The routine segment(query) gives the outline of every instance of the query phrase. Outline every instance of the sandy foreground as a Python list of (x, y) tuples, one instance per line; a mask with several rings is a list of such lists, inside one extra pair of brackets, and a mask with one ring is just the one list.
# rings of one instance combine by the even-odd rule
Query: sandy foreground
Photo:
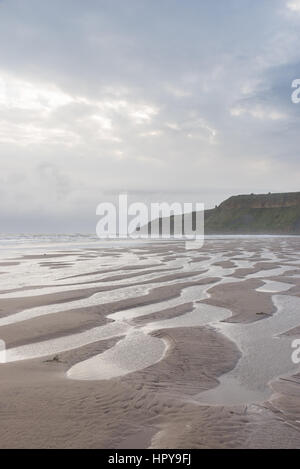
[(300, 448), (300, 366), (292, 362), (292, 341), (300, 338), (300, 238), (278, 238), (208, 239), (200, 250), (186, 250), (183, 244), (175, 242), (140, 243), (134, 246), (87, 247), (75, 249), (59, 248), (2, 256), (0, 265), (0, 339), (6, 342), (6, 363), (0, 363), (0, 448)]

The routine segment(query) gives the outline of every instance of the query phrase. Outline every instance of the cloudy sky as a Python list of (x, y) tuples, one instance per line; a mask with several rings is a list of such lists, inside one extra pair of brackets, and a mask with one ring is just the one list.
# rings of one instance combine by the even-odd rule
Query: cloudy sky
[(139, 201), (148, 200), (199, 201), (210, 207), (231, 195), (240, 193), (300, 190), (300, 106), (291, 102), (291, 82), (300, 76), (300, 0), (50, 0), (0, 0), (0, 232), (93, 231), (97, 222), (95, 212), (97, 204), (125, 191)]

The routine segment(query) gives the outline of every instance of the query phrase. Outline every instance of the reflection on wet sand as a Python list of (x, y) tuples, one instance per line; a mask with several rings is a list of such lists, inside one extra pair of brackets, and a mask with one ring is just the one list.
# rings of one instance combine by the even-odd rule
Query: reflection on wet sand
[[(40, 387), (45, 392), (50, 382), (53, 396), (62, 390), (71, 394), (62, 404), (62, 413), (67, 412), (70, 402), (85, 402), (89, 388), (98, 395), (97, 400), (88, 404), (86, 427), (92, 440), (93, 416), (96, 404), (101, 415), (111, 414), (111, 423), (107, 425), (107, 433), (99, 433), (106, 447), (113, 446), (120, 436), (123, 408), (128, 409), (128, 429), (147, 427), (157, 412), (162, 430), (148, 432), (155, 445), (176, 444), (179, 433), (177, 422), (189, 420), (194, 435), (180, 433), (183, 445), (196, 445), (203, 434), (194, 417), (206, 422), (211, 432), (209, 438), (218, 440), (223, 434), (217, 430), (217, 423), (222, 417), (219, 409), (226, 409), (226, 422), (231, 426), (236, 407), (247, 406), (250, 420), (254, 425), (246, 439), (255, 445), (255, 419), (260, 419), (262, 425), (278, 428), (277, 438), (280, 443), (281, 426), (272, 410), (274, 406), (273, 384), (278, 378), (290, 376), (300, 368), (291, 362), (291, 337), (285, 333), (300, 327), (300, 262), (298, 238), (249, 238), (242, 239), (207, 239), (203, 249), (188, 251), (180, 242), (158, 242), (135, 245), (100, 247), (54, 251), (46, 255), (33, 252), (2, 259), (0, 303), (0, 335), (7, 344), (7, 363), (0, 366), (1, 389), (9, 403), (14, 406), (16, 378), (28, 403), (35, 395), (36, 407), (42, 405), (36, 393)], [(296, 411), (282, 411), (281, 420), (288, 423), (294, 414), (293, 425), (297, 426)], [(230, 442), (240, 447), (247, 446), (246, 440), (232, 434)], [(81, 427), (80, 406), (72, 411), (77, 428)], [(300, 390), (293, 389), (293, 400), (300, 403)], [(111, 395), (116, 392), (115, 411), (110, 407)], [(242, 420), (238, 420), (239, 436), (245, 431)], [(134, 412), (142, 405), (145, 410), (143, 416)], [(288, 397), (284, 398), (278, 406), (287, 407)], [(299, 433), (288, 436), (294, 445)], [(10, 439), (11, 431), (8, 425), (5, 438)], [(32, 432), (43, 431), (37, 423)], [(51, 407), (44, 408), (46, 420)]]

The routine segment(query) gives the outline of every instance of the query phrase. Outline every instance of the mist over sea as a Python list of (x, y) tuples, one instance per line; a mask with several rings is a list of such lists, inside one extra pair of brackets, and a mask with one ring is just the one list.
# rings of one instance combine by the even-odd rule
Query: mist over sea
[[(130, 239), (132, 238), (122, 239), (118, 238), (114, 239), (99, 239), (96, 234), (70, 233), (57, 234), (49, 233), (40, 234), (32, 233), (24, 233), (14, 234), (0, 233), (0, 250), (2, 253), (17, 250), (27, 250), (43, 248), (48, 250), (59, 248), (68, 249), (85, 248), (90, 246), (97, 247), (114, 248), (118, 246), (123, 247), (127, 245), (132, 246), (138, 244), (150, 243), (157, 242), (164, 243), (172, 241), (179, 242), (175, 238), (168, 240), (158, 238), (154, 239)], [(298, 237), (294, 235), (219, 235), (206, 235), (205, 240), (216, 239), (247, 239), (270, 238), (281, 238)]]

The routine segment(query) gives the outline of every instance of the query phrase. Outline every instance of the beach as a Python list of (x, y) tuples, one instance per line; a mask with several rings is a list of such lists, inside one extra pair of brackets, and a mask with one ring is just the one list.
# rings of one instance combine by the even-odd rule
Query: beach
[(300, 237), (220, 236), (207, 238), (202, 249), (186, 249), (185, 243), (173, 240), (163, 241), (101, 242), (89, 239), (35, 240), (7, 243), (0, 251), (0, 337), (6, 344), (5, 363), (0, 363), (0, 448), (300, 448), (300, 365), (292, 362), (292, 341), (300, 338)]

